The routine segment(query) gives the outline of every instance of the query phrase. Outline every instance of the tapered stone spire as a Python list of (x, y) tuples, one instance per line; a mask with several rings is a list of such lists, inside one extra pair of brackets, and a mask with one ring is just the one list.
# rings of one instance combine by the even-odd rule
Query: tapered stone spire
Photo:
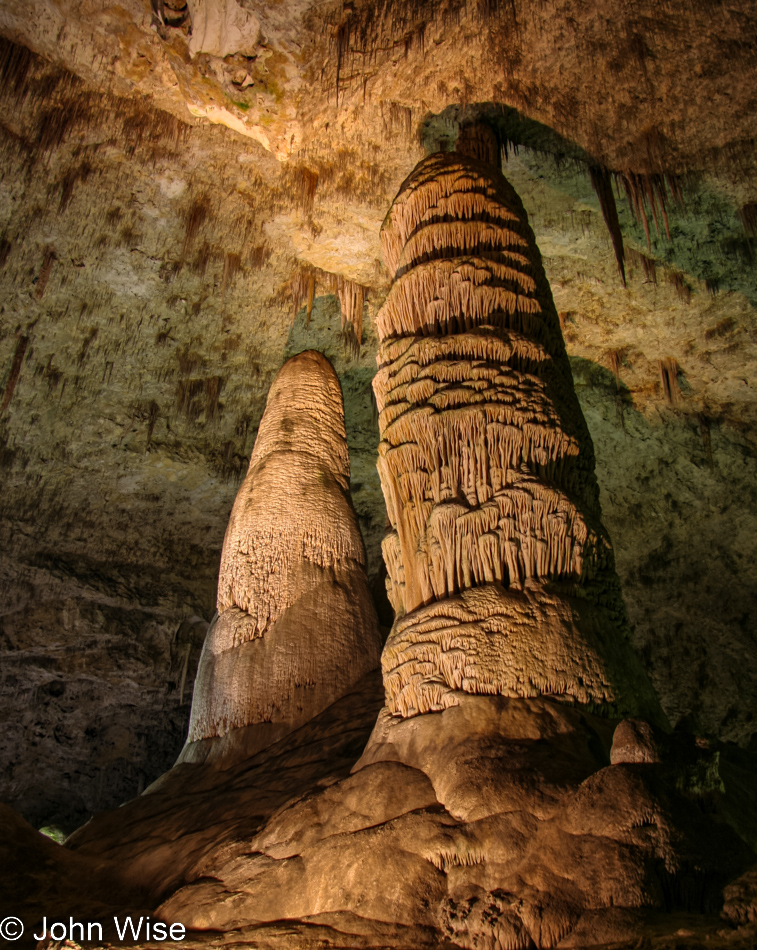
[(218, 589), (218, 617), (208, 633), (196, 678), (188, 740), (181, 761), (193, 761), (251, 754), (305, 723), (342, 696), (362, 675), (378, 666), (382, 642), (367, 581), (364, 548), (349, 494), (349, 464), (341, 389), (336, 374), (326, 358), (313, 350), (290, 359), (278, 374), (270, 390), (247, 475), (234, 504), (224, 542)]
[(627, 640), (625, 615), (609, 539), (602, 525), (591, 440), (577, 400), (559, 322), (536, 244), (520, 199), (496, 166), (499, 153), (491, 134), (481, 127), (465, 136), (462, 153), (438, 153), (421, 162), (403, 185), (383, 225), (381, 242), (394, 281), (377, 321), (381, 344), (375, 386), (381, 438), (378, 466), (392, 529), (383, 543), (390, 599), (398, 616), (382, 657), (387, 703), (392, 713), (405, 716), (446, 708), (460, 692), (525, 696), (549, 695), (625, 711), (657, 712), (658, 704)]

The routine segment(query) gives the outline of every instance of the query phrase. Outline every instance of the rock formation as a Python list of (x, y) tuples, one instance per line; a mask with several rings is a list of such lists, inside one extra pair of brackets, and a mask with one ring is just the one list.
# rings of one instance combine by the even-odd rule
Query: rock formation
[(234, 503), (223, 546), (217, 597), (218, 616), (207, 635), (195, 683), (188, 741), (179, 761), (245, 757), (276, 741), (332, 704), (379, 662), (381, 639), (365, 572), (365, 552), (349, 494), (349, 466), (340, 383), (327, 359), (313, 350), (289, 359), (272, 384), (247, 474)]
[[(393, 529), (385, 543), (390, 595), (398, 615), (382, 656), (386, 703), (352, 777), (294, 801), (274, 815), (240, 854), (173, 895), (157, 912), (166, 919), (183, 918), (202, 931), (273, 927), (278, 920), (349, 935), (366, 945), (522, 948), (579, 947), (632, 940), (643, 932), (649, 911), (714, 911), (721, 885), (748, 862), (749, 853), (733, 832), (708, 821), (687, 793), (686, 779), (661, 754), (654, 728), (638, 717), (615, 724), (589, 710), (635, 710), (659, 716), (655, 698), (625, 638), (623, 609), (608, 540), (601, 524), (590, 442), (573, 394), (559, 327), (536, 247), (517, 197), (492, 164), (464, 154), (439, 154), (424, 160), (406, 182), (384, 225), (384, 246), (396, 279), (378, 319), (382, 341), (375, 385), (382, 439), (379, 466)], [(485, 156), (486, 135), (480, 130), (466, 142)]]
[[(474, 116), (491, 117), (508, 146), (507, 175), (526, 206), (555, 296), (581, 404), (594, 441), (604, 521), (613, 541), (633, 636), (671, 723), (684, 720), (703, 732), (748, 746), (757, 704), (754, 597), (757, 581), (757, 477), (754, 307), (757, 271), (752, 265), (757, 203), (755, 81), (748, 34), (757, 20), (732, 4), (713, 19), (711, 5), (672, 0), (664, 9), (571, 2), (565, 7), (449, 0), (419, 4), (206, 1), (207, 12), (223, 13), (223, 40), (235, 9), (250, 15), (250, 41), (200, 45), (202, 3), (173, 0), (90, 5), (75, 0), (8, 0), (0, 5), (0, 328), (0, 647), (8, 674), (0, 679), (0, 717), (18, 724), (0, 737), (0, 796), (35, 825), (70, 829), (139, 792), (175, 762), (185, 739), (200, 645), (177, 642), (176, 631), (189, 616), (213, 617), (223, 534), (286, 338), (287, 354), (316, 347), (332, 359), (345, 391), (353, 477), (352, 496), (366, 546), (370, 587), (384, 584), (380, 545), (387, 515), (375, 468), (376, 435), (370, 396), (377, 347), (374, 320), (366, 322), (361, 354), (351, 367), (342, 366), (338, 308), (322, 285), (308, 329), (302, 314), (290, 330), (293, 275), (317, 268), (362, 288), (371, 302), (383, 301), (389, 286), (380, 258), (380, 224), (402, 182), (421, 157), (419, 143), (434, 149)], [(597, 171), (615, 205), (625, 250), (627, 288), (623, 289), (588, 176)], [(683, 183), (685, 212), (668, 196), (669, 242), (658, 197), (673, 176)]]
[[(247, 477), (235, 504), (223, 549), (217, 618), (207, 638), (196, 686), (189, 743), (180, 763), (137, 800), (92, 820), (68, 840), (84, 876), (102, 870), (118, 884), (114, 907), (149, 907), (153, 920), (180, 921), (189, 929), (184, 946), (335, 947), (515, 950), (601, 946), (631, 947), (648, 934), (675, 941), (684, 913), (709, 947), (723, 922), (714, 917), (729, 882), (730, 949), (750, 947), (753, 882), (746, 868), (753, 856), (734, 830), (717, 818), (719, 780), (713, 759), (675, 753), (675, 743), (638, 714), (656, 712), (653, 696), (623, 639), (623, 616), (609, 545), (600, 523), (589, 441), (571, 389), (559, 332), (533, 240), (515, 195), (492, 165), (458, 153), (427, 158), (407, 182), (384, 228), (390, 256), (397, 228), (408, 228), (394, 259), (398, 278), (382, 312), (381, 368), (377, 380), (382, 438), (380, 464), (395, 532), (387, 543), (391, 595), (399, 612), (382, 658), (386, 704), (377, 714), (376, 678), (356, 676), (379, 656), (375, 622), (365, 606), (360, 539), (347, 498), (348, 469), (338, 384), (325, 358), (309, 351), (288, 362), (272, 386)], [(59, 887), (50, 906), (78, 906), (103, 915), (99, 893), (70, 895)], [(406, 330), (386, 331), (400, 292), (422, 301), (401, 311)], [(616, 725), (608, 714), (626, 708), (640, 711)], [(32, 846), (28, 829), (18, 826), (13, 835)], [(405, 255), (412, 241), (426, 259)], [(401, 217), (424, 206), (421, 221)]]
[(377, 321), (381, 343), (374, 386), (380, 425), (379, 470), (392, 528), (382, 545), (388, 570), (388, 592), (398, 617), (382, 657), (388, 707), (393, 714), (407, 716), (445, 708), (462, 692), (523, 697), (549, 695), (598, 706), (659, 716), (656, 700), (627, 641), (625, 616), (609, 540), (601, 524), (592, 445), (575, 394), (559, 323), (536, 245), (519, 198), (492, 163), (500, 160), (497, 144), (479, 125), (461, 146), (472, 154), (440, 153), (423, 160), (403, 185), (381, 230), (385, 257), (394, 281)]
[(260, 23), (252, 13), (236, 0), (215, 0), (211, 3), (206, 0), (192, 0), (188, 4), (191, 15), (192, 32), (188, 50), (193, 57), (203, 52), (221, 58), (239, 53), (247, 57), (255, 57), (260, 39)]

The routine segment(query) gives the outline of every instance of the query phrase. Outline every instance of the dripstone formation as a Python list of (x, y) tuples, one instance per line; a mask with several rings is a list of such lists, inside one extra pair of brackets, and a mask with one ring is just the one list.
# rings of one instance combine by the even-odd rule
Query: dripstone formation
[[(378, 466), (392, 528), (382, 545), (388, 572), (388, 590), (397, 618), (382, 658), (388, 705), (392, 714), (406, 716), (447, 708), (461, 692), (523, 697), (549, 695), (601, 707), (658, 715), (657, 703), (627, 642), (625, 616), (609, 540), (601, 524), (592, 445), (575, 393), (557, 316), (533, 236), (518, 196), (493, 164), (459, 153), (439, 153), (424, 160), (405, 182), (384, 223), (382, 238), (386, 262), (395, 280), (377, 320), (381, 343), (374, 383), (381, 436)], [(498, 161), (498, 150), (482, 130), (467, 136), (468, 150)]]
[(184, 762), (249, 755), (276, 741), (332, 704), (379, 662), (381, 639), (365, 572), (364, 546), (349, 496), (350, 473), (341, 390), (337, 376), (325, 356), (309, 350), (287, 361), (272, 385), (246, 476), (235, 501), (223, 545), (217, 600), (218, 615), (207, 635), (195, 684), (188, 742), (179, 760)]
[[(459, 153), (430, 156), (406, 181), (384, 225), (385, 252), (396, 279), (378, 320), (382, 339), (376, 383), (381, 437), (379, 466), (393, 528), (384, 545), (396, 620), (382, 656), (385, 706), (377, 694), (378, 633), (362, 567), (362, 545), (347, 494), (348, 468), (339, 385), (325, 358), (308, 352), (287, 363), (273, 384), (244, 485), (233, 509), (222, 556), (217, 619), (208, 635), (196, 683), (189, 740), (180, 762), (138, 799), (85, 825), (67, 843), (81, 868), (115, 883), (114, 905), (149, 908), (152, 918), (187, 926), (186, 947), (357, 948), (501, 950), (638, 946), (640, 937), (677, 933), (691, 920), (718, 939), (719, 913), (728, 880), (726, 914), (741, 922), (752, 906), (751, 852), (731, 827), (718, 819), (716, 790), (697, 751), (681, 752), (652, 718), (662, 719), (653, 693), (625, 638), (625, 621), (609, 543), (601, 524), (590, 442), (575, 397), (556, 316), (534, 241), (518, 198), (496, 168), (497, 151), (484, 128), (473, 128)], [(97, 891), (78, 903), (103, 916)], [(59, 892), (58, 903), (69, 913), (75, 901)], [(749, 935), (727, 945), (746, 950)]]
[[(301, 947), (323, 939), (330, 946), (504, 948), (583, 947), (637, 939), (649, 911), (713, 909), (723, 881), (743, 867), (746, 851), (732, 830), (714, 826), (671, 782), (657, 752), (665, 743), (643, 717), (625, 721), (616, 744), (611, 716), (630, 709), (661, 719), (653, 692), (625, 639), (625, 621), (608, 539), (601, 526), (590, 441), (577, 406), (557, 320), (535, 244), (517, 197), (493, 164), (466, 154), (437, 154), (422, 162), (404, 185), (384, 225), (385, 248), (395, 281), (378, 319), (382, 340), (375, 386), (380, 415), (379, 467), (393, 529), (384, 546), (396, 619), (382, 657), (386, 703), (350, 776), (293, 799), (230, 855), (221, 852), (157, 910), (164, 919), (181, 919), (201, 930), (248, 932), (248, 939)], [(488, 142), (484, 129), (467, 139), (480, 150)]]

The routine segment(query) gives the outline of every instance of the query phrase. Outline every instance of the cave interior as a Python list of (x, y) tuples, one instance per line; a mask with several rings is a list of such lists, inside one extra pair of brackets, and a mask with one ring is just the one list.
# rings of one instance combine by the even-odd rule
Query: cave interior
[(754, 948), (757, 944), (757, 124), (757, 9), (753, 0), (320, 0), (4, 0), (0, 9), (0, 637), (0, 937), (12, 946), (451, 950)]

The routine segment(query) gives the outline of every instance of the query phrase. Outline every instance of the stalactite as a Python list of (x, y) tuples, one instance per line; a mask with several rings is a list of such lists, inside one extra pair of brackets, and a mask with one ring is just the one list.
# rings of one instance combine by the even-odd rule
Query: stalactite
[(354, 354), (359, 353), (363, 329), (363, 313), (366, 296), (366, 288), (339, 275), (330, 273), (314, 267), (299, 265), (291, 280), (293, 311), (292, 321), (296, 317), (304, 299), (306, 303), (306, 325), (309, 326), (315, 294), (319, 286), (328, 292), (336, 295), (340, 302), (342, 334)]
[(301, 166), (293, 170), (293, 190), (298, 205), (302, 211), (308, 214), (312, 211), (319, 178), (318, 172), (303, 166)]
[(620, 383), (620, 369), (622, 365), (623, 357), (623, 350), (613, 349), (608, 352), (608, 358), (611, 370), (615, 378), (617, 391)]
[(36, 285), (36, 296), (39, 300), (43, 297), (47, 284), (49, 280), (54, 262), (58, 259), (54, 248), (48, 247), (45, 252)]
[(501, 147), (497, 136), (492, 128), (482, 123), (469, 123), (460, 129), (455, 149), (458, 154), (469, 156), (489, 166), (501, 165)]
[(197, 398), (204, 392), (204, 379), (190, 379), (188, 380), (180, 380), (177, 385), (176, 398), (176, 408), (178, 412), (182, 414), (190, 421), (194, 421), (201, 414), (202, 408)]
[(210, 216), (212, 212), (212, 204), (209, 196), (205, 194), (200, 194), (192, 200), (185, 212), (185, 235), (182, 250), (182, 260), (184, 260), (198, 234), (201, 227)]
[(86, 93), (63, 101), (45, 109), (40, 117), (36, 146), (40, 155), (47, 155), (62, 145), (77, 126), (86, 126), (90, 122), (93, 112), (93, 96)]
[(708, 465), (712, 470), (714, 467), (714, 461), (712, 449), (711, 428), (711, 420), (706, 411), (698, 414), (698, 419), (700, 434)]
[[(367, 68), (390, 58), (396, 62), (397, 58), (405, 59), (413, 55), (424, 56), (427, 45), (427, 31), (433, 22), (446, 33), (459, 29), (462, 15), (467, 6), (464, 0), (383, 0), (379, 3), (346, 3), (327, 6), (323, 24), (330, 37), (330, 60), (323, 66), (322, 81), (335, 91), (337, 106), (351, 88), (362, 88)], [(494, 10), (495, 3), (491, 0), (485, 7), (473, 6), (470, 11), (480, 25), (481, 30), (490, 31), (497, 19), (482, 11)], [(497, 7), (498, 17), (512, 23), (511, 4)]]
[[(153, 107), (147, 97), (137, 98), (117, 97), (89, 90), (79, 77), (45, 60), (24, 47), (3, 39), (0, 43), (0, 97), (8, 98), (17, 106), (24, 104), (30, 120), (29, 136), (15, 136), (15, 146), (24, 152), (24, 160), (32, 167), (63, 145), (72, 135), (85, 133), (95, 115), (100, 125), (110, 132), (105, 144), (121, 148), (129, 158), (139, 150), (140, 156), (146, 163), (175, 153), (185, 141), (189, 126), (167, 113)], [(60, 212), (64, 212), (74, 183), (72, 170), (61, 183)]]
[(409, 141), (412, 131), (412, 107), (406, 106), (394, 101), (388, 102), (388, 119), (385, 114), (384, 107), (385, 103), (382, 99), (381, 104), (382, 118), (385, 130), (390, 132), (399, 128), (404, 135)]
[(750, 202), (743, 205), (739, 211), (739, 217), (746, 234), (751, 237), (757, 237), (757, 203)]
[(205, 411), (206, 421), (212, 421), (217, 417), (219, 410), (219, 401), (221, 392), (224, 382), (223, 378), (219, 376), (215, 376), (204, 379)]
[(316, 281), (315, 280), (315, 276), (311, 274), (309, 277), (307, 287), (306, 316), (306, 327), (309, 327), (312, 315), (314, 301)]
[[(388, 594), (398, 616), (384, 652), (383, 667), (388, 706), (395, 715), (408, 716), (446, 707), (458, 691), (511, 695), (564, 694), (582, 702), (610, 703), (617, 696), (594, 632), (601, 616), (623, 643), (623, 608), (617, 597), (611, 548), (600, 523), (591, 447), (573, 388), (558, 319), (521, 202), (498, 170), (499, 146), (490, 133), (476, 129), (463, 139), (469, 155), (441, 153), (425, 159), (405, 182), (384, 223), (381, 243), (394, 281), (376, 321), (380, 342), (374, 386), (381, 438), (378, 467), (391, 527), (383, 545)], [(610, 609), (591, 606), (597, 589)], [(534, 629), (514, 617), (523, 616), (524, 605)], [(609, 175), (601, 175), (600, 190), (609, 186)]]
[(679, 368), (676, 360), (672, 358), (660, 359), (658, 363), (663, 394), (669, 405), (676, 406), (680, 402), (681, 392), (678, 380), (678, 376)]
[(691, 288), (687, 282), (683, 273), (676, 270), (671, 270), (667, 272), (667, 280), (674, 288), (679, 299), (683, 302), (688, 304), (691, 300)]
[(21, 334), (18, 338), (11, 367), (0, 408), (0, 416), (4, 413), (11, 401), (20, 375), (23, 364), (23, 360), (29, 343), (29, 336)]
[[(339, 105), (339, 96), (341, 72), (345, 56), (349, 48), (350, 30), (350, 22), (348, 18), (345, 22), (339, 24), (335, 32), (336, 62), (336, 75), (335, 79), (336, 95), (336, 104)], [(352, 13), (351, 7), (346, 11), (348, 16)]]
[(271, 248), (264, 244), (252, 246), (247, 256), (250, 268), (259, 269), (265, 266), (271, 258), (272, 254)]
[(612, 177), (609, 171), (603, 167), (589, 165), (589, 173), (591, 182), (600, 204), (600, 208), (606, 225), (610, 234), (613, 247), (622, 284), (626, 287), (626, 279), (624, 263), (624, 250), (623, 241), (612, 184)]
[(291, 280), (293, 305), (292, 318), (293, 323), (304, 299), (306, 300), (307, 314), (307, 325), (309, 326), (316, 286), (316, 273), (314, 269), (300, 266), (295, 272)]
[(680, 207), (684, 207), (683, 193), (680, 179), (674, 173), (658, 174), (646, 174), (627, 171), (618, 174), (627, 196), (634, 217), (643, 224), (648, 245), (651, 249), (651, 238), (648, 215), (648, 208), (651, 212), (658, 236), (660, 232), (660, 216), (662, 219), (666, 235), (670, 241), (670, 232), (667, 209), (669, 195)]
[(0, 37), (0, 94), (18, 96), (24, 88), (34, 57), (30, 50), (25, 46), (11, 42), (4, 37)]
[(58, 209), (58, 213), (61, 214), (65, 212), (72, 197), (76, 184), (80, 182), (86, 182), (92, 173), (93, 169), (91, 164), (85, 160), (75, 167), (68, 170), (60, 184), (60, 195)]
[(205, 240), (197, 249), (190, 265), (191, 270), (199, 276), (204, 277), (209, 263), (218, 253), (217, 249)]
[(626, 257), (630, 264), (634, 266), (641, 266), (644, 274), (645, 282), (655, 284), (657, 283), (657, 264), (655, 260), (642, 253), (639, 252), (632, 248), (626, 248)]
[(189, 130), (188, 126), (169, 113), (156, 110), (149, 105), (147, 98), (117, 102), (114, 118), (120, 122), (120, 136), (125, 145), (127, 155), (132, 156), (139, 150), (144, 150), (153, 161), (164, 151), (168, 155), (175, 153), (184, 143)]
[(336, 287), (341, 309), (342, 328), (343, 332), (348, 324), (354, 333), (356, 347), (359, 352), (362, 336), (363, 311), (365, 300), (365, 288), (354, 282), (345, 279), (340, 275), (336, 275)]

